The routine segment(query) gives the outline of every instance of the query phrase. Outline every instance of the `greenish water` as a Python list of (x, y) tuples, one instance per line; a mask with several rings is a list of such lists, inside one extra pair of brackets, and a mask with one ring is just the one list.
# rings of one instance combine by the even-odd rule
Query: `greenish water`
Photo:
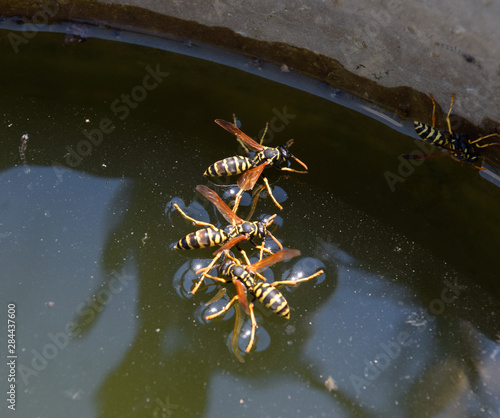
[[(404, 173), (399, 156), (417, 149), (415, 140), (359, 113), (323, 99), (227, 67), (160, 50), (96, 39), (65, 47), (62, 34), (38, 34), (14, 53), (5, 31), (0, 33), (1, 73), (0, 113), (1, 175), (0, 190), (0, 235), (3, 287), (0, 298), (5, 319), (8, 303), (16, 303), (17, 363), (17, 411), (20, 416), (82, 417), (359, 416), (496, 416), (499, 412), (499, 310), (500, 190), (472, 168), (448, 159), (432, 159)], [(235, 139), (212, 121), (217, 118), (230, 119), (235, 112), (245, 132), (255, 137), (270, 120), (273, 146), (294, 137), (293, 153), (310, 167), (309, 175), (269, 176), (284, 202), (275, 234), (286, 247), (300, 249), (303, 257), (271, 268), (275, 280), (299, 272), (309, 274), (321, 266), (326, 276), (284, 293), (293, 311), (288, 323), (259, 312), (256, 350), (239, 362), (229, 347), (234, 315), (205, 323), (206, 303), (215, 293), (214, 286), (188, 297), (189, 269), (210, 258), (211, 251), (174, 252), (171, 245), (194, 228), (170, 207), (174, 201), (190, 205), (191, 214), (216, 223), (222, 220), (194, 189), (197, 184), (208, 184), (201, 174), (213, 161), (239, 153)], [(257, 206), (256, 217), (276, 213), (276, 207), (264, 195)], [(23, 165), (18, 142), (25, 133), (29, 134)], [(388, 185), (387, 172), (398, 174), (404, 181)], [(331, 375), (338, 389), (329, 392), (324, 383)], [(246, 322), (240, 346), (246, 345)], [(1, 387), (7, 392), (7, 380), (2, 378)]]

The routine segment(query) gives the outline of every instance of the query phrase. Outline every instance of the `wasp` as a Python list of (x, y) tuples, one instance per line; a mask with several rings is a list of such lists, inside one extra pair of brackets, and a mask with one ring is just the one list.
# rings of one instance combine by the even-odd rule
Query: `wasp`
[[(282, 171), (294, 172), (303, 174), (307, 173), (308, 167), (300, 160), (293, 155), (289, 150), (293, 143), (293, 139), (290, 139), (285, 145), (281, 145), (277, 147), (269, 147), (262, 145), (263, 139), (267, 131), (268, 123), (259, 144), (236, 127), (236, 117), (234, 124), (221, 119), (216, 119), (215, 122), (227, 131), (235, 135), (248, 153), (246, 146), (256, 151), (256, 153), (253, 158), (241, 156), (228, 157), (213, 164), (204, 172), (204, 176), (209, 177), (222, 177), (242, 174), (251, 171), (248, 176), (243, 175), (238, 181), (238, 185), (241, 190), (236, 198), (235, 208), (237, 209), (237, 205), (243, 191), (252, 189), (266, 165), (274, 167)], [(292, 158), (305, 168), (305, 171), (301, 171), (287, 167), (282, 167), (283, 164), (288, 163)], [(273, 201), (280, 210), (282, 207), (276, 200), (272, 192), (268, 181), (266, 177), (262, 176), (267, 189)]]
[(439, 130), (435, 128), (436, 120), (435, 112), (436, 104), (431, 93), (430, 96), (433, 105), (432, 118), (432, 126), (423, 123), (418, 121), (414, 121), (414, 127), (416, 132), (425, 142), (436, 145), (448, 151), (448, 153), (432, 154), (405, 155), (405, 158), (418, 159), (423, 159), (432, 157), (449, 156), (457, 161), (472, 163), (477, 169), (485, 169), (474, 164), (479, 160), (480, 156), (478, 149), (500, 144), (496, 143), (479, 144), (482, 140), (492, 137), (500, 135), (496, 133), (488, 135), (472, 140), (467, 135), (454, 133), (451, 128), (450, 117), (454, 100), (454, 95), (452, 93), (450, 107), (446, 117), (448, 130)]
[[(255, 263), (251, 264), (247, 257), (245, 252), (242, 252), (246, 265), (241, 264), (239, 260), (233, 257), (226, 251), (226, 259), (219, 267), (219, 274), (230, 277), (230, 280), (208, 275), (206, 268), (200, 269), (197, 273), (204, 271), (207, 277), (220, 282), (226, 283), (230, 281), (235, 285), (237, 291), (237, 295), (233, 297), (227, 305), (217, 312), (211, 315), (205, 316), (207, 321), (226, 313), (237, 300), (245, 312), (250, 316), (252, 329), (250, 339), (246, 349), (247, 354), (251, 349), (255, 339), (255, 332), (257, 325), (253, 307), (257, 299), (264, 307), (277, 315), (289, 320), (290, 316), (290, 309), (286, 300), (276, 287), (281, 286), (296, 286), (298, 283), (307, 281), (323, 274), (323, 269), (307, 277), (294, 281), (278, 281), (271, 283), (266, 283), (264, 278), (259, 272), (277, 263), (300, 255), (300, 250), (289, 249), (279, 251)], [(252, 300), (248, 304), (247, 294), (251, 296)], [(256, 276), (260, 277), (263, 281), (256, 280)]]
[[(261, 254), (265, 251), (272, 254), (272, 250), (266, 249), (263, 242), (259, 247), (254, 241), (255, 238), (264, 240), (267, 235), (272, 238), (281, 250), (283, 248), (281, 244), (267, 228), (273, 223), (276, 214), (268, 218), (265, 222), (257, 221), (251, 222), (245, 221), (236, 215), (218, 195), (216, 192), (204, 185), (198, 185), (195, 189), (213, 204), (230, 224), (222, 229), (211, 224), (193, 219), (183, 212), (177, 204), (173, 206), (180, 212), (182, 216), (191, 221), (198, 226), (204, 226), (205, 228), (191, 233), (179, 240), (174, 249), (184, 250), (188, 250), (200, 248), (205, 248), (220, 245), (222, 246), (212, 254), (216, 255), (209, 266), (210, 270), (224, 252), (244, 241), (248, 241), (257, 248), (260, 248)], [(204, 279), (204, 274), (191, 293), (193, 294), (197, 291)]]

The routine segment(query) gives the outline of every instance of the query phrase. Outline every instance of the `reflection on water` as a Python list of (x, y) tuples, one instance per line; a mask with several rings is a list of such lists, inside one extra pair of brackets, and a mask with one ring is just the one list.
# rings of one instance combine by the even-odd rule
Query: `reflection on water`
[[(392, 192), (383, 177), (412, 140), (352, 111), (248, 75), (173, 54), (91, 39), (67, 48), (58, 35), (39, 34), (14, 57), (4, 37), (0, 42), (6, 84), (0, 97), (1, 123), (0, 243), (4, 282), (2, 306), (14, 301), (18, 308), (18, 412), (23, 416), (117, 416), (451, 416), (492, 416), (499, 411), (499, 322), (499, 190), (474, 170), (451, 161), (427, 161)], [(231, 351), (234, 312), (217, 321), (204, 321), (206, 305), (218, 287), (212, 285), (192, 297), (189, 293), (197, 266), (210, 260), (211, 250), (174, 252), (171, 245), (194, 228), (177, 213), (168, 210), (173, 202), (185, 204), (200, 220), (220, 220), (214, 208), (201, 201), (194, 188), (209, 163), (237, 152), (237, 143), (212, 122), (238, 113), (246, 133), (256, 132), (283, 107), (293, 116), (272, 141), (295, 137), (294, 152), (310, 166), (308, 176), (270, 176), (271, 182), (284, 191), (285, 204), (275, 233), (287, 248), (300, 248), (303, 258), (276, 265), (267, 271), (270, 280), (292, 277), (324, 268), (326, 275), (293, 289), (282, 289), (293, 311), (288, 323), (260, 311), (257, 347), (241, 364)], [(111, 111), (110, 103), (142, 84), (147, 66), (170, 73), (157, 88), (135, 102), (125, 119)], [(276, 206), (263, 195), (252, 219), (275, 213)], [(19, 142), (25, 132), (30, 136), (24, 151), (25, 167), (19, 153)], [(239, 348), (244, 349), (249, 328), (246, 316)], [(250, 211), (251, 200), (244, 197), (242, 211)], [(338, 389), (324, 386), (331, 376)]]

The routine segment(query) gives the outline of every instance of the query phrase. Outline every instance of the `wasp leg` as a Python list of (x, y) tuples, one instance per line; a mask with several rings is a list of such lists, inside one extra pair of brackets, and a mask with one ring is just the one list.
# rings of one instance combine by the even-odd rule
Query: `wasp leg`
[[(247, 266), (249, 266), (251, 265), (250, 261), (247, 256), (245, 252), (243, 250), (242, 253), (244, 259)], [(268, 280), (261, 274), (259, 272), (255, 272), (255, 275), (259, 277), (261, 280), (266, 281)], [(259, 260), (262, 260), (262, 253), (261, 255)]]
[(487, 135), (479, 138), (473, 141), (469, 141), (470, 144), (476, 144), (476, 147), (479, 148), (483, 148), (496, 145), (500, 145), (500, 143), (498, 142), (489, 143), (489, 144), (480, 145), (477, 143), (487, 138), (489, 138), (495, 136), (500, 137), (500, 134), (496, 133), (493, 134)]
[[(208, 267), (204, 267), (202, 268), (201, 268), (194, 273), (197, 275), (199, 275), (197, 274), (203, 273), (208, 271)], [(218, 267), (214, 265), (212, 268)]]
[(249, 264), (250, 266), (250, 262), (247, 255), (246, 256), (246, 252), (243, 250), (242, 249), (241, 253), (244, 259), (248, 266)]
[(254, 244), (255, 248), (260, 250), (260, 259), (262, 256), (263, 252), (265, 252), (272, 256), (273, 252), (273, 251), (267, 248), (262, 244), (263, 245), (255, 245), (251, 240), (252, 244)]
[(261, 137), (260, 141), (260, 145), (263, 145), (264, 138), (267, 132), (269, 126), (269, 122), (266, 122), (266, 125), (262, 136)]
[(262, 281), (267, 282), (267, 278), (260, 273), (259, 272), (255, 272), (255, 275), (259, 277)]
[[(238, 142), (242, 147), (247, 155), (248, 157), (250, 154), (250, 150), (246, 147), (245, 143), (241, 140), (239, 136), (236, 136)], [(233, 112), (233, 125), (237, 128), (238, 128), (236, 115)]]
[(288, 167), (280, 167), (280, 170), (283, 171), (293, 172), (302, 174), (306, 174), (309, 172), (307, 171), (303, 171), (292, 169)]
[(257, 323), (256, 322), (253, 308), (254, 304), (254, 300), (249, 306), (250, 311), (251, 325), (252, 327), (250, 340), (248, 345), (245, 351), (248, 353), (250, 352), (254, 343), (255, 337), (255, 332), (257, 327)]
[(299, 283), (303, 282), (308, 281), (324, 273), (324, 272), (325, 271), (321, 270), (312, 275), (295, 281), (279, 281), (271, 283), (271, 286), (277, 287), (278, 286), (295, 286)]
[[(255, 248), (260, 250), (260, 258), (262, 258), (262, 254), (264, 251), (269, 254), (273, 254), (273, 251), (265, 247), (264, 242), (260, 245), (257, 245), (251, 238), (249, 241)], [(240, 252), (242, 251), (241, 249), (237, 247)], [(271, 232), (267, 231), (268, 234)]]
[[(271, 255), (273, 254), (273, 251), (265, 247), (264, 242), (259, 246), (255, 245), (256, 250), (257, 249), (260, 249), (259, 258), (262, 259), (263, 253), (264, 252), (265, 252)], [(268, 234), (270, 234), (269, 232), (268, 230)]]
[(239, 205), (242, 195), (244, 191), (243, 189), (240, 189), (236, 195), (235, 196), (235, 201), (232, 211), (236, 214), (239, 207)]
[(269, 249), (264, 246), (264, 242), (261, 246), (257, 246), (255, 247), (260, 249), (259, 258), (262, 259), (262, 256), (264, 251), (269, 254), (271, 255), (273, 254), (272, 250)]
[(244, 150), (248, 157), (250, 157), (251, 154), (249, 149), (246, 146), (242, 140), (237, 136), (237, 140)]
[(254, 190), (252, 194), (252, 203), (250, 211), (248, 215), (245, 220), (248, 221), (253, 215), (255, 211), (260, 194), (264, 189), (266, 187), (263, 185), (259, 185), (258, 189)]
[(177, 204), (174, 204), (174, 208), (175, 207), (177, 211), (179, 211), (182, 216), (193, 223), (194, 225), (201, 226), (209, 227), (214, 229), (218, 229), (215, 226), (209, 223), (204, 222), (196, 220), (187, 215), (185, 212), (183, 212)]
[(223, 253), (218, 253), (213, 259), (209, 265), (205, 269), (204, 267), (205, 272), (202, 274), (200, 279), (191, 292), (194, 295), (199, 288), (203, 282), (205, 277), (207, 276), (207, 272), (209, 272), (214, 266), (217, 261)]
[[(225, 252), (226, 257), (228, 258), (237, 264), (240, 264), (239, 260), (237, 259), (233, 256), (226, 250)], [(244, 250), (240, 249), (239, 250), (241, 254), (242, 254), (245, 259), (247, 259), (246, 252)]]
[[(256, 271), (255, 270), (254, 274), (259, 277), (259, 278), (265, 282), (267, 282), (267, 278), (258, 272)], [(263, 252), (261, 251), (259, 255), (259, 261), (261, 261), (262, 260)], [(250, 265), (249, 259), (245, 257), (245, 258), (247, 265)]]
[[(218, 265), (213, 265), (212, 267), (212, 262), (206, 267), (204, 267), (199, 269), (194, 273), (197, 275), (201, 273), (205, 273), (209, 271), (213, 268), (218, 267)], [(226, 252), (225, 250), (224, 252)], [(226, 280), (225, 282), (227, 282)]]
[[(463, 160), (458, 159), (458, 158), (451, 154), (448, 155), (454, 160), (460, 163), (463, 163)], [(473, 164), (472, 164), (476, 169), (481, 170), (485, 170), (487, 169)]]
[(238, 294), (231, 299), (231, 300), (226, 306), (219, 311), (214, 314), (206, 316), (205, 319), (206, 320), (210, 320), (223, 314), (228, 311), (233, 304), (238, 300)]
[(453, 134), (451, 127), (450, 119), (450, 115), (451, 113), (454, 100), (454, 93), (452, 93), (450, 107), (448, 112), (447, 115), (446, 119), (449, 133), (452, 134)]
[(273, 253), (270, 249), (265, 247), (263, 242), (262, 245), (259, 247), (256, 248), (260, 248), (259, 258), (262, 259), (262, 254), (264, 254), (264, 250), (267, 253), (272, 255)]
[(217, 281), (221, 283), (228, 283), (227, 279), (226, 281), (225, 279), (210, 275), (206, 273), (205, 272), (204, 277), (209, 278), (215, 281)]
[(266, 177), (262, 176), (263, 179), (266, 187), (270, 196), (277, 207), (281, 210), (284, 208), (277, 202), (277, 201), (274, 196), (272, 192), (268, 181)]
[[(241, 264), (239, 260), (232, 256), (231, 254), (227, 253), (226, 252), (226, 257), (231, 260), (235, 263), (239, 265)], [(247, 256), (245, 251), (240, 249), (241, 250), (239, 250), (244, 259), (248, 266), (249, 264), (250, 266), (250, 262)]]
[(259, 258), (262, 259), (263, 254), (264, 250), (265, 252), (272, 255), (273, 254), (272, 250), (269, 249), (264, 246), (264, 242), (261, 246), (257, 246), (255, 247), (260, 249), (259, 256)]

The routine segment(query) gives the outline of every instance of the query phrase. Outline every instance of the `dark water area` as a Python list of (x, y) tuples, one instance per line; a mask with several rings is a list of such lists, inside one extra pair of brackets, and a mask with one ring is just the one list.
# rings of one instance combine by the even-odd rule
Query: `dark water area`
[[(62, 34), (38, 33), (15, 52), (5, 30), (0, 35), (2, 89), (0, 93), (0, 237), (3, 286), (0, 298), (6, 316), (8, 303), (16, 304), (17, 356), (17, 412), (23, 416), (126, 417), (305, 416), (495, 416), (499, 414), (499, 348), (500, 189), (476, 169), (444, 157), (410, 163), (399, 157), (420, 148), (406, 120), (399, 132), (353, 109), (230, 67), (158, 49), (95, 38), (65, 46)], [(201, 175), (212, 162), (242, 152), (233, 136), (214, 123), (215, 118), (230, 120), (235, 112), (244, 132), (257, 139), (268, 120), (271, 124), (264, 144), (275, 147), (294, 137), (293, 153), (310, 167), (308, 175), (269, 173), (269, 178), (284, 208), (281, 212), (263, 192), (254, 219), (279, 212), (274, 233), (287, 248), (299, 248), (302, 257), (275, 265), (265, 273), (277, 280), (325, 269), (325, 276), (282, 291), (292, 309), (290, 321), (279, 320), (257, 307), (258, 324), (256, 348), (240, 362), (231, 349), (234, 312), (220, 320), (204, 321), (217, 285), (188, 295), (192, 271), (210, 259), (212, 250), (175, 252), (171, 245), (195, 228), (172, 209), (173, 202), (187, 207), (191, 216), (220, 225), (225, 221), (195, 189), (196, 184), (207, 184), (221, 194), (228, 189), (210, 183)], [(245, 349), (250, 323), (246, 317), (239, 348)], [(241, 214), (248, 213), (249, 196), (243, 197)], [(23, 134), (29, 135), (22, 153), (19, 148)], [(248, 60), (256, 68), (266, 65)], [(5, 378), (0, 387), (9, 390)]]

